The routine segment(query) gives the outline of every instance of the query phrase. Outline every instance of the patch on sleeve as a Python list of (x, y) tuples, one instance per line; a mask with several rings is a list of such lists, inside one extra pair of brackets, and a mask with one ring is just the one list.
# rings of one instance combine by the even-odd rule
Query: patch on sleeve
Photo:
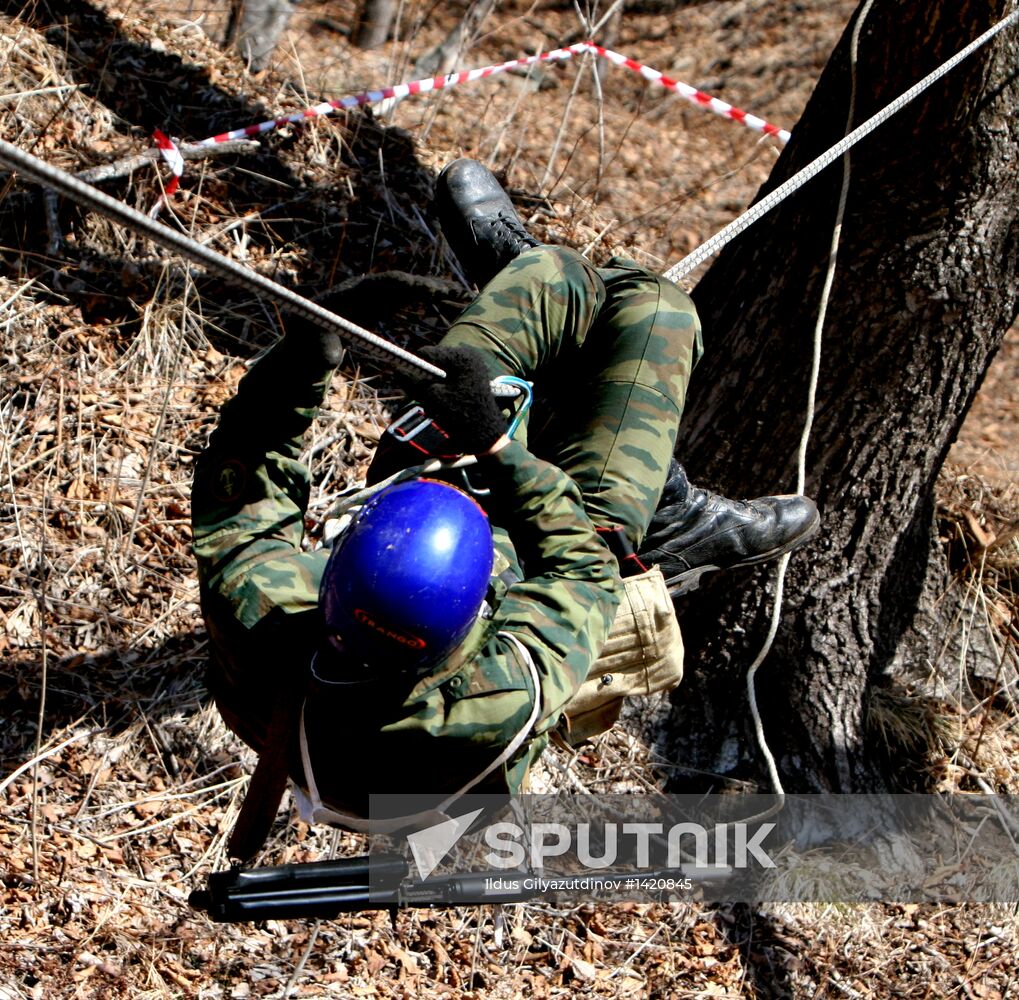
[(214, 476), (211, 487), (211, 491), (215, 499), (222, 503), (232, 503), (238, 500), (244, 493), (247, 487), (249, 478), (248, 470), (244, 463), (237, 459), (229, 459), (221, 463)]

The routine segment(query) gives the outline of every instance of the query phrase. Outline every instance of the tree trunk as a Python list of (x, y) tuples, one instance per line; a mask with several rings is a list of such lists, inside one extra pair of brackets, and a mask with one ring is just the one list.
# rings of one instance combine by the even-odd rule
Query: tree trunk
[(496, 0), (475, 0), (454, 27), (438, 45), (416, 61), (411, 72), (412, 77), (416, 79), (448, 73), (456, 66), (462, 55), (476, 38), (484, 22), (496, 6)]
[(361, 48), (370, 49), (383, 44), (388, 39), (398, 8), (397, 0), (363, 0), (359, 8), (352, 35), (352, 43)]
[(288, 24), (297, 0), (231, 0), (230, 13), (224, 44), (237, 50), (252, 71), (257, 72), (266, 68), (280, 37)]
[[(869, 684), (911, 662), (923, 667), (945, 624), (930, 612), (929, 594), (944, 577), (944, 564), (932, 538), (934, 480), (1017, 307), (1019, 129), (1016, 28), (1012, 26), (852, 150), (851, 187), (823, 346), (816, 416), (808, 454), (808, 490), (822, 510), (822, 532), (807, 550), (793, 555), (778, 640), (756, 679), (766, 731), (788, 790), (862, 791), (892, 783), (868, 745), (865, 714)], [(695, 374), (678, 452), (694, 478), (737, 496), (789, 491), (795, 481), (795, 456), (804, 420), (813, 334), (841, 182), (836, 163), (728, 247), (695, 289), (708, 350)], [(682, 602), (679, 608), (693, 669), (677, 696), (674, 718), (675, 755), (689, 767), (755, 779), (757, 751), (747, 721), (743, 675), (761, 645), (768, 615), (760, 588), (771, 570), (754, 577), (730, 575)], [(920, 5), (877, 0), (864, 24), (860, 46), (855, 127), (1008, 13), (1009, 0), (934, 0)], [(850, 24), (762, 194), (783, 181), (843, 135), (848, 105)]]

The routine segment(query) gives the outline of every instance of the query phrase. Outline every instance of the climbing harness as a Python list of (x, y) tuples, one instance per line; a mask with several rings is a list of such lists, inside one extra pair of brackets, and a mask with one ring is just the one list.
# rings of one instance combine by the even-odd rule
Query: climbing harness
[[(335, 538), (350, 522), (350, 517), (373, 496), (396, 483), (407, 479), (448, 472), (460, 472), (467, 491), (475, 495), (485, 495), (490, 491), (474, 488), (468, 477), (468, 470), (478, 462), (476, 456), (466, 455), (454, 459), (430, 458), (425, 462), (404, 467), (370, 486), (355, 486), (342, 493), (323, 518), (323, 540), (327, 541)], [(401, 414), (388, 426), (386, 433), (401, 443), (409, 443), (430, 431), (434, 437), (438, 433), (432, 420), (420, 405), (414, 404)], [(516, 407), (506, 432), (507, 437), (513, 439), (533, 401), (533, 386), (529, 381), (513, 376), (497, 376), (491, 383), (497, 395), (507, 387), (518, 393)], [(428, 454), (427, 443), (422, 453)]]

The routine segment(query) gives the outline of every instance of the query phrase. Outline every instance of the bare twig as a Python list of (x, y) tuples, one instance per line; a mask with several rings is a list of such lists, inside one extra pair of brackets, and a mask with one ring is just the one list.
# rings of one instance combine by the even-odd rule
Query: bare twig
[[(289, 980), (285, 986), (281, 995), (284, 1000), (291, 996), (291, 992), (294, 988), (314, 948), (323, 922), (321, 919), (317, 919), (314, 924), (306, 946)], [(329, 853), (329, 858), (334, 858), (339, 847), (341, 830), (337, 829), (333, 831), (331, 847)]]
[[(546, 168), (539, 186), (545, 189), (554, 173), (556, 160), (570, 121), (572, 108), (574, 101), (578, 95), (583, 73), (578, 71), (562, 114), (562, 118), (551, 150), (548, 157)], [(586, 61), (591, 61), (590, 53), (586, 52), (581, 58)]]
[(102, 730), (89, 730), (91, 731), (77, 733), (58, 744), (43, 751), (39, 751), (30, 759), (17, 768), (0, 783), (0, 793), (2, 793), (19, 777), (45, 760), (56, 755), (70, 745), (93, 736)]
[(178, 370), (186, 338), (186, 332), (189, 316), (189, 300), (193, 292), (194, 285), (190, 265), (185, 265), (184, 272), (185, 288), (182, 300), (182, 309), (178, 337), (171, 364), (166, 377), (167, 383), (151, 444), (141, 486), (135, 504), (133, 517), (124, 544), (124, 552), (128, 551), (132, 544), (140, 515), (144, 505), (146, 490), (151, 479), (152, 471), (167, 412), (173, 393)]
[[(159, 149), (151, 148), (139, 153), (113, 162), (92, 167), (74, 174), (79, 179), (92, 184), (129, 175), (140, 168), (161, 160), (161, 155)], [(196, 161), (236, 154), (250, 153), (259, 149), (260, 145), (257, 141), (245, 139), (234, 139), (213, 145), (183, 144), (178, 145), (178, 149), (185, 161)]]

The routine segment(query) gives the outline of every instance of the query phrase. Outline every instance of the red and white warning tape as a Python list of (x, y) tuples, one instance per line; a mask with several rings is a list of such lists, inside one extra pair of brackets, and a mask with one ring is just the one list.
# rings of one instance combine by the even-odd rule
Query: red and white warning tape
[(149, 215), (153, 218), (157, 216), (166, 200), (176, 192), (180, 183), (180, 179), (184, 172), (185, 162), (178, 148), (171, 139), (160, 130), (155, 129), (153, 136), (162, 158), (170, 168), (172, 176), (164, 187), (163, 192), (149, 211)]
[(614, 64), (632, 70), (646, 79), (680, 95), (695, 105), (705, 108), (720, 116), (733, 120), (754, 130), (774, 137), (783, 143), (789, 142), (791, 132), (780, 128), (689, 85), (675, 80), (652, 68), (629, 58), (617, 52), (606, 49), (592, 42), (587, 42), (588, 50), (608, 60)]
[[(289, 124), (294, 124), (356, 107), (443, 89), (543, 62), (562, 61), (589, 52), (637, 73), (647, 80), (678, 94), (697, 106), (775, 138), (784, 143), (789, 141), (790, 133), (687, 84), (674, 80), (657, 70), (589, 41), (584, 41), (538, 54), (480, 68), (390, 86), (320, 103), (301, 111), (229, 131), (202, 140), (196, 145), (211, 145), (237, 139), (252, 137)], [(175, 176), (165, 189), (168, 196), (176, 190), (183, 170), (183, 161), (172, 142), (158, 131), (155, 136), (161, 152), (173, 171)]]
[(165, 186), (164, 190), (166, 195), (172, 195), (177, 189), (184, 170), (184, 159), (177, 147), (161, 130), (155, 129), (154, 136), (157, 146), (163, 159), (171, 169), (173, 177)]
[(201, 140), (197, 145), (208, 145), (240, 138), (249, 138), (276, 128), (359, 106), (379, 103), (390, 98), (400, 98), (436, 90), (446, 89), (459, 84), (495, 75), (512, 69), (525, 67), (541, 62), (565, 60), (589, 50), (588, 42), (584, 42), (532, 56), (472, 70), (453, 73), (443, 76), (426, 78), (408, 83), (394, 85), (324, 102), (296, 113), (237, 129)]

